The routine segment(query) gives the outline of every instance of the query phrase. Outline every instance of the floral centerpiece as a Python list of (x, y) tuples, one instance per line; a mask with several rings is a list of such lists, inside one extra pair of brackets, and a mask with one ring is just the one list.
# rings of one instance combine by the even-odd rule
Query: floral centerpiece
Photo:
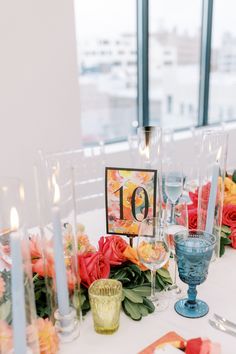
[[(88, 294), (88, 289), (92, 282), (98, 279), (105, 278), (112, 278), (121, 281), (123, 285), (123, 296), (122, 305), (124, 312), (134, 320), (139, 320), (143, 317), (154, 311), (154, 306), (151, 301), (147, 298), (150, 294), (151, 288), (151, 277), (150, 272), (139, 262), (136, 250), (130, 246), (121, 236), (102, 236), (99, 240), (98, 245), (98, 249), (91, 245), (88, 237), (85, 233), (84, 228), (81, 224), (78, 228), (77, 238), (78, 250), (78, 264), (80, 272), (81, 284), (81, 308), (84, 315), (90, 310)], [(50, 309), (47, 304), (46, 297), (46, 292), (44, 279), (45, 275), (43, 266), (43, 257), (39, 252), (36, 259), (36, 248), (35, 237), (31, 241), (32, 248), (34, 279), (35, 290), (37, 311), (39, 316), (44, 317), (50, 316)], [(161, 290), (172, 282), (168, 269), (163, 268), (157, 271), (157, 290)], [(71, 247), (72, 237), (68, 234), (66, 238), (65, 250)], [(52, 276), (53, 272), (50, 260), (46, 262), (49, 266), (47, 269), (47, 276)], [(68, 281), (73, 281), (69, 275), (68, 276)]]
[[(151, 275), (149, 270), (139, 262), (136, 249), (132, 247), (120, 236), (102, 236), (99, 240), (98, 245), (98, 249), (94, 248), (90, 243), (88, 238), (84, 232), (84, 228), (80, 228), (78, 235), (78, 259), (81, 281), (81, 303), (83, 315), (90, 309), (88, 294), (88, 289), (94, 280), (102, 278), (112, 278), (121, 281), (123, 286), (123, 294), (122, 307), (126, 315), (130, 317), (134, 320), (139, 320), (143, 317), (154, 311), (154, 306), (148, 298), (151, 292)], [(172, 282), (169, 272), (167, 268), (162, 268), (157, 271), (157, 275), (156, 282), (157, 290), (161, 291)]]
[[(150, 272), (139, 262), (135, 248), (132, 248), (121, 236), (102, 236), (99, 240), (97, 249), (91, 244), (88, 237), (85, 233), (83, 225), (79, 225), (77, 234), (78, 252), (77, 258), (80, 271), (81, 288), (80, 297), (80, 306), (84, 315), (90, 310), (88, 294), (88, 289), (94, 280), (102, 278), (112, 278), (121, 281), (123, 285), (123, 293), (122, 306), (125, 314), (135, 320), (139, 320), (143, 317), (154, 311), (154, 306), (148, 298), (151, 292), (151, 277)], [(47, 244), (47, 260), (43, 255), (41, 247), (40, 238), (36, 235), (30, 235), (30, 247), (34, 286), (36, 306), (38, 318), (37, 325), (39, 336), (40, 354), (53, 354), (57, 352), (59, 347), (59, 340), (54, 325), (49, 319), (53, 317), (51, 313), (52, 309), (48, 301), (48, 292), (53, 292), (54, 263), (50, 250), (52, 246), (49, 241)], [(6, 263), (6, 269), (1, 271), (0, 276), (0, 312), (1, 316), (0, 325), (0, 354), (5, 353), (8, 349), (12, 347), (13, 340), (10, 295), (11, 291), (10, 264), (6, 262), (9, 251), (8, 246), (3, 250), (6, 257), (3, 256), (2, 261)], [(160, 291), (165, 287), (172, 283), (167, 267), (157, 270), (156, 287)], [(64, 250), (65, 254), (72, 248), (72, 237), (69, 231), (65, 236)], [(68, 287), (72, 288), (75, 281), (77, 281), (68, 270), (67, 275)], [(52, 285), (50, 289), (46, 286), (46, 282)]]

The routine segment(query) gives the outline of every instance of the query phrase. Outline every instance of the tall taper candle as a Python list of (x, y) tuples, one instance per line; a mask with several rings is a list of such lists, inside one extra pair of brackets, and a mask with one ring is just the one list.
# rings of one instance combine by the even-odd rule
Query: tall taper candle
[(12, 259), (11, 278), (12, 305), (13, 327), (13, 332), (14, 354), (23, 354), (27, 353), (26, 334), (26, 324), (25, 303), (24, 282), (24, 278), (22, 256), (21, 244), (19, 228), (19, 218), (18, 213), (15, 207), (12, 207), (10, 212), (11, 226), (12, 231), (10, 235), (11, 259)]
[(60, 199), (60, 192), (59, 187), (55, 182), (54, 184), (55, 191), (54, 198), (54, 205), (52, 209), (53, 233), (54, 255), (56, 278), (57, 295), (59, 312), (61, 316), (68, 315), (70, 311), (69, 304), (69, 295), (67, 281), (66, 269), (64, 259), (64, 252), (61, 227), (60, 211), (58, 205), (57, 205)]
[(215, 213), (216, 201), (218, 186), (218, 182), (219, 172), (220, 171), (219, 166), (218, 157), (217, 160), (214, 164), (212, 172), (212, 177), (210, 191), (209, 199), (208, 204), (207, 213), (207, 217), (205, 231), (209, 233), (211, 233), (213, 232), (214, 220)]

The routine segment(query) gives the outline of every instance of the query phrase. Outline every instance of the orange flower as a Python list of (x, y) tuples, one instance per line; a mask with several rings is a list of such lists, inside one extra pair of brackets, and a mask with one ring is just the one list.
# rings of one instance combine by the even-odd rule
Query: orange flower
[(1, 299), (5, 291), (5, 282), (3, 278), (2, 278), (0, 274), (0, 299)]
[(30, 236), (30, 242), (29, 240), (30, 250), (31, 258), (33, 259), (37, 259), (42, 257), (42, 250), (41, 243), (39, 235), (34, 235)]
[(96, 252), (96, 248), (90, 244), (88, 236), (84, 234), (82, 234), (78, 236), (78, 253), (81, 254), (90, 253), (94, 253)]
[(12, 331), (11, 327), (5, 322), (6, 321), (0, 320), (0, 353), (2, 354), (10, 352), (10, 349), (11, 351), (13, 345), (12, 340)]
[(127, 247), (123, 253), (124, 257), (125, 257), (130, 261), (135, 264), (143, 271), (147, 270), (149, 268), (147, 268), (139, 261), (137, 253), (137, 250), (131, 247), (132, 246), (127, 246)]
[(38, 318), (37, 320), (37, 324), (39, 341), (40, 350), (40, 354), (56, 354), (59, 348), (59, 339), (56, 331), (54, 326), (53, 326), (52, 322), (47, 319)]
[(236, 204), (236, 183), (235, 183), (228, 177), (226, 177), (224, 181), (225, 192), (224, 195), (224, 205), (231, 204)]
[(140, 181), (142, 183), (147, 183), (153, 178), (153, 174), (148, 172), (138, 172), (136, 175), (136, 176)]

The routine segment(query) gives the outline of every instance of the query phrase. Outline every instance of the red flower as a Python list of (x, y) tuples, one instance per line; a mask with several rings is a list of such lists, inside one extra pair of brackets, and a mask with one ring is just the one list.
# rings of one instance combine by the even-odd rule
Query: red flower
[(103, 278), (108, 278), (110, 273), (110, 267), (109, 260), (100, 252), (95, 252), (97, 253), (93, 253), (81, 255), (78, 256), (79, 268), (81, 280), (81, 282), (84, 286), (88, 288), (95, 280)]
[(99, 251), (108, 259), (110, 264), (113, 265), (119, 265), (126, 261), (126, 259), (123, 254), (128, 245), (127, 242), (120, 237), (118, 236), (108, 236), (106, 237), (102, 236), (99, 241)]
[[(206, 209), (207, 209), (209, 198), (211, 186), (211, 182), (209, 182), (202, 186), (201, 195), (201, 208)], [(189, 196), (192, 202), (192, 205), (189, 207), (192, 208), (197, 208), (198, 206), (198, 200), (199, 188), (198, 188), (194, 191), (196, 192), (189, 192)]]
[(188, 220), (189, 228), (190, 230), (195, 229), (197, 229), (198, 223), (197, 221), (198, 217), (197, 208), (193, 209), (188, 209)]
[(236, 227), (236, 205), (235, 205), (227, 204), (229, 205), (225, 205), (223, 209), (222, 224), (225, 225), (226, 225), (232, 228)]
[(191, 192), (190, 190), (189, 195), (189, 196), (192, 202), (192, 205), (191, 206), (195, 208), (197, 208), (198, 204), (198, 188), (195, 192)]
[(231, 247), (235, 248), (236, 250), (236, 229), (233, 229), (230, 236), (229, 237), (232, 242), (231, 243)]
[(206, 183), (208, 184), (202, 186), (201, 201), (201, 208), (207, 209), (208, 205), (209, 197), (210, 196), (211, 182)]
[(33, 262), (32, 263), (32, 269), (33, 273), (38, 273), (39, 276), (43, 277), (47, 276), (49, 277), (53, 277), (54, 273), (54, 267), (53, 260), (49, 258), (48, 259), (44, 261), (43, 258), (39, 258), (41, 259), (36, 260)]

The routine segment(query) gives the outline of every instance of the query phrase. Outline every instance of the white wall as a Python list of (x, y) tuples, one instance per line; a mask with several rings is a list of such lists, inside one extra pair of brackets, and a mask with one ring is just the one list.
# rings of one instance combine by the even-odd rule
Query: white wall
[(6, 0), (0, 0), (0, 127), (1, 131), (0, 146), (0, 175), (18, 176), (24, 180), (28, 197), (28, 209), (33, 213), (34, 205), (33, 192), (33, 162), (35, 158), (37, 149), (41, 148), (46, 151), (55, 151), (80, 146), (79, 100), (78, 89), (73, 4), (73, 0), (22, 0), (18, 1)]

